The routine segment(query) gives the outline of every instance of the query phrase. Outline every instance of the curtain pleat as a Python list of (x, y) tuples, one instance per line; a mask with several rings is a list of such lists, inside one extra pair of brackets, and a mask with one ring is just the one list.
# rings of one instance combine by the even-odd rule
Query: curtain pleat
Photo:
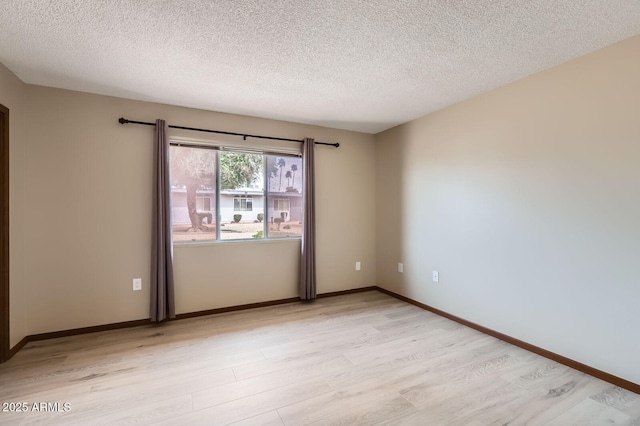
[(172, 242), (170, 208), (169, 150), (168, 125), (164, 120), (157, 119), (156, 123), (154, 143), (154, 178), (152, 224), (152, 269), (150, 289), (151, 301), (150, 317), (152, 322), (159, 322), (169, 318), (175, 318), (175, 308), (172, 251)]
[(305, 138), (303, 142), (302, 153), (302, 162), (304, 189), (304, 211), (303, 230), (301, 244), (300, 280), (299, 287), (301, 300), (310, 301), (316, 299), (316, 274), (315, 251), (315, 200), (314, 177), (314, 150), (315, 146), (314, 139), (310, 138)]

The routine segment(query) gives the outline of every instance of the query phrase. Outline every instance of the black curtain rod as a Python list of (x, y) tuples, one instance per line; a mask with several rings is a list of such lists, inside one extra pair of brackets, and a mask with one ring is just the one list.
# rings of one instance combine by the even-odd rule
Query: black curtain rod
[[(302, 140), (298, 140), (294, 139), (273, 137), (246, 134), (213, 130), (173, 125), (169, 125), (168, 127), (171, 128), (195, 131), (201, 132), (221, 134), (237, 136), (242, 136), (245, 141), (247, 137), (256, 138), (274, 140), (286, 141), (295, 142), (303, 142)], [(129, 120), (122, 117), (118, 120), (120, 124), (129, 124), (127, 123), (153, 126), (157, 125), (155, 123)], [(341, 145), (339, 143), (335, 143), (315, 142), (315, 144), (333, 146), (337, 148)]]

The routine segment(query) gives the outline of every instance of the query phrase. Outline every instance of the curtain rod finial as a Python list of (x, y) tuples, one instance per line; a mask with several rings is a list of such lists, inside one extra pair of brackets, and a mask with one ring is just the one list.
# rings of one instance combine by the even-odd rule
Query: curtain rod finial
[(125, 124), (129, 122), (128, 120), (122, 117), (120, 117), (119, 120), (118, 120), (120, 124)]

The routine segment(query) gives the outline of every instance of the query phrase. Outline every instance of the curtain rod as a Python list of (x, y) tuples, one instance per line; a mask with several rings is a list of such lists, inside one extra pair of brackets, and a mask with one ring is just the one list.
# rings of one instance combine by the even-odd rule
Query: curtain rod
[[(169, 125), (168, 127), (171, 128), (187, 130), (210, 133), (225, 134), (225, 135), (242, 136), (245, 141), (247, 137), (256, 138), (274, 140), (286, 141), (295, 142), (304, 142), (300, 140), (286, 138), (270, 137), (266, 136), (245, 134), (239, 133), (220, 131), (214, 130), (197, 128), (173, 125)], [(118, 120), (120, 124), (129, 124), (127, 123), (153, 126), (157, 125), (155, 123), (129, 120), (122, 117)], [(337, 148), (341, 145), (339, 143), (335, 143), (315, 142), (315, 144), (333, 146)]]

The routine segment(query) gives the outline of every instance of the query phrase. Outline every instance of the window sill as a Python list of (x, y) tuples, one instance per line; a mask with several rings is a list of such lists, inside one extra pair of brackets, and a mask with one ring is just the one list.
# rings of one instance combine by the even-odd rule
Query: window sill
[(284, 237), (280, 238), (256, 239), (217, 240), (213, 241), (195, 241), (173, 242), (173, 249), (179, 249), (192, 247), (216, 246), (230, 244), (254, 244), (291, 243), (293, 242), (298, 243), (301, 241), (301, 237)]

